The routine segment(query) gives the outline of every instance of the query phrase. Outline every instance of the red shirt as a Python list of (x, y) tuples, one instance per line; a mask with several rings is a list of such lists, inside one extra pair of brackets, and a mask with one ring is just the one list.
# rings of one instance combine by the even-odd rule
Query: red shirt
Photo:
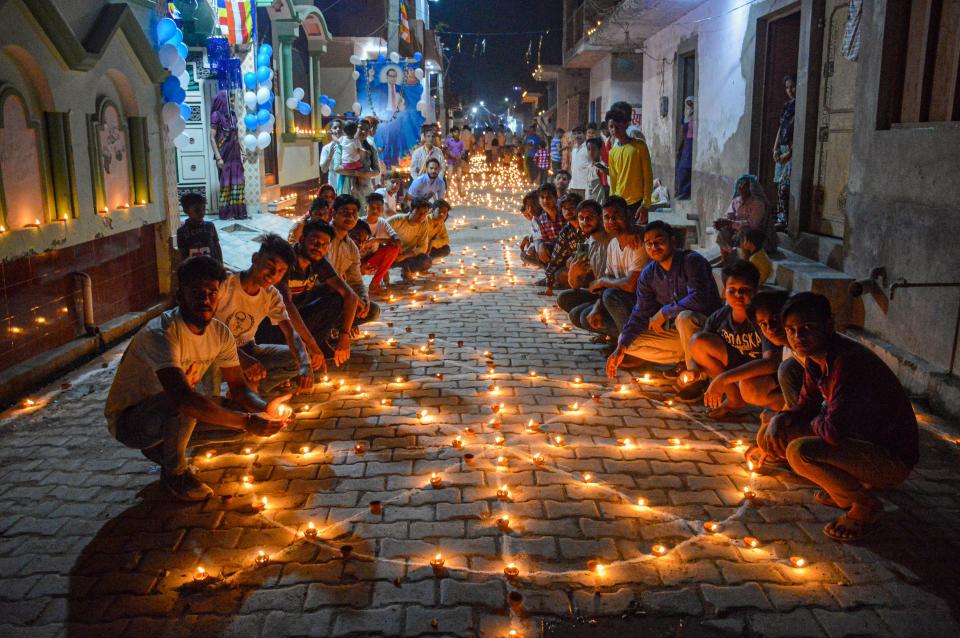
[(911, 468), (917, 463), (919, 456), (918, 427), (911, 403), (895, 375), (878, 356), (862, 345), (839, 335), (834, 335), (828, 346), (827, 357), (828, 370), (825, 374), (817, 363), (808, 358), (803, 385), (797, 405), (791, 410), (810, 419), (813, 432), (827, 443), (835, 446), (845, 439), (856, 439), (868, 441), (882, 448)]

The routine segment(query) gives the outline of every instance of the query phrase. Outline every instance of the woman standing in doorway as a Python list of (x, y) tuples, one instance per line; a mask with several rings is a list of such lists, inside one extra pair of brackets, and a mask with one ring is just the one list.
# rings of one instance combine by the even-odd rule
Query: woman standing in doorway
[(695, 133), (695, 100), (694, 96), (688, 96), (684, 102), (684, 113), (681, 122), (681, 144), (678, 150), (678, 155), (676, 173), (675, 199), (686, 200), (691, 198), (692, 184), (692, 150)]
[(774, 181), (777, 185), (777, 197), (776, 224), (777, 230), (784, 230), (787, 224), (789, 204), (790, 185), (792, 169), (792, 152), (794, 128), (796, 88), (796, 77), (791, 74), (784, 77), (784, 85), (788, 100), (780, 116), (779, 126), (773, 150), (773, 158), (775, 162), (775, 168)]
[(227, 91), (221, 91), (214, 98), (210, 122), (210, 137), (219, 173), (220, 190), (219, 213), (220, 220), (248, 218), (245, 201), (244, 190), (245, 181), (241, 147), (237, 122), (237, 117), (232, 110)]

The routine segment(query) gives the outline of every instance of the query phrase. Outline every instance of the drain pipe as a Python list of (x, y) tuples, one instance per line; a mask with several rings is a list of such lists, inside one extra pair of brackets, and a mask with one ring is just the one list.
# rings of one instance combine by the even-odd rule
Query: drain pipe
[(94, 320), (94, 309), (92, 279), (86, 272), (75, 272), (71, 275), (75, 277), (82, 283), (84, 326), (87, 335), (92, 336), (100, 333), (99, 329)]

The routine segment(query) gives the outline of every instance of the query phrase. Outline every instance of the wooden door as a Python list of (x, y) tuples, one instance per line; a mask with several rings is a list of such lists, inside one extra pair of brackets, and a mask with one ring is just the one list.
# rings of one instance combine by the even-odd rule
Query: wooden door
[(785, 90), (785, 76), (790, 75), (796, 76), (797, 70), (801, 20), (800, 11), (767, 23), (763, 54), (764, 61), (762, 93), (762, 108), (758, 164), (758, 177), (770, 203), (774, 206), (777, 199), (777, 186), (774, 182), (775, 164), (772, 157), (773, 147), (779, 128), (779, 119), (788, 100)]
[(854, 121), (854, 96), (858, 63), (846, 59), (840, 52), (848, 14), (848, 0), (828, 0), (823, 41), (823, 60), (817, 129), (817, 141), (815, 158), (813, 212), (810, 230), (816, 233), (843, 238), (845, 227), (849, 169)]

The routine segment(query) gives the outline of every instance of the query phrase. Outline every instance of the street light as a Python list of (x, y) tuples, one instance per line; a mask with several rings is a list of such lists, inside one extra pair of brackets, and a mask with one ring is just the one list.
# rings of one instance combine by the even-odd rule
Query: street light
[(471, 112), (473, 113), (471, 114), (476, 114), (478, 111), (477, 107), (472, 107)]
[(509, 102), (509, 98), (505, 97), (504, 98), (504, 102)]
[(479, 102), (480, 106), (485, 106), (485, 102), (482, 100)]

